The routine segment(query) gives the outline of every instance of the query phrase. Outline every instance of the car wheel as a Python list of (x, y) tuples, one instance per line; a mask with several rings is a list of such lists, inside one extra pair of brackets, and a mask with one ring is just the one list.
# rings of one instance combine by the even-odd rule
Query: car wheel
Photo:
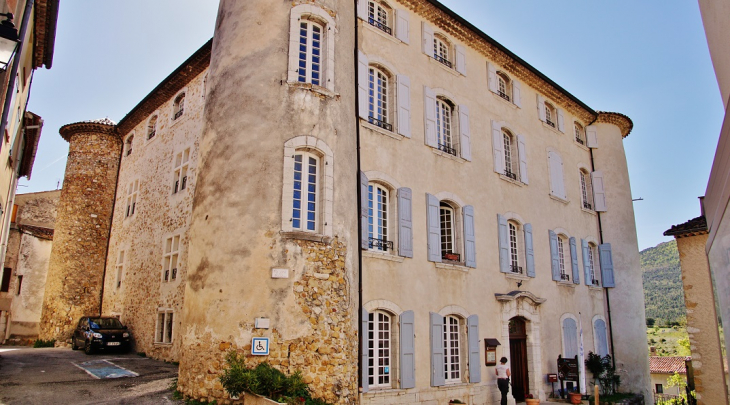
[(89, 355), (93, 354), (93, 349), (91, 346), (91, 342), (87, 341), (85, 344), (84, 349), (85, 354)]
[(74, 338), (72, 338), (72, 350), (78, 350), (79, 348), (76, 343), (76, 339)]

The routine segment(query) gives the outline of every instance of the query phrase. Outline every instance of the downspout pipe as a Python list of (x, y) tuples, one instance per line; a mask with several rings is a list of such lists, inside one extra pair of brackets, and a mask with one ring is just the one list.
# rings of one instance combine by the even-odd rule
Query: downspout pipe
[[(0, 135), (5, 133), (8, 119), (12, 95), (15, 90), (15, 79), (18, 72), (22, 54), (24, 48), (26, 35), (32, 10), (34, 4), (34, 0), (27, 0), (19, 33), (20, 42), (18, 43), (16, 52), (14, 58), (6, 94), (5, 97), (0, 125)], [(2, 143), (0, 143), (0, 150), (2, 150)]]
[(353, 0), (354, 8), (353, 20), (354, 24), (354, 41), (355, 45), (353, 50), (355, 74), (354, 86), (355, 92), (355, 119), (356, 125), (355, 129), (356, 141), (356, 161), (357, 169), (355, 174), (355, 179), (357, 200), (358, 246), (357, 244), (358, 264), (358, 337), (358, 380), (359, 394), (364, 382), (362, 379), (362, 369), (366, 366), (362, 361), (362, 349), (365, 336), (363, 336), (362, 325), (363, 292), (362, 287), (363, 283), (362, 238), (363, 233), (361, 216), (362, 202), (362, 195), (360, 183), (361, 161), (360, 131), (359, 116), (359, 93), (358, 80), (359, 76), (358, 49), (359, 40), (358, 17), (358, 0)]
[[(609, 289), (605, 287), (604, 288), (606, 300), (608, 323), (609, 334), (609, 338), (611, 349), (610, 351), (612, 354), (611, 358), (613, 367), (615, 370), (616, 364), (613, 335), (611, 310)], [(602, 244), (604, 243), (602, 228), (601, 212), (596, 211), (599, 231), (599, 243)], [(590, 157), (591, 163), (591, 169), (593, 173), (595, 170), (595, 163), (593, 149), (589, 148)], [(595, 120), (588, 125), (592, 125), (597, 120)]]

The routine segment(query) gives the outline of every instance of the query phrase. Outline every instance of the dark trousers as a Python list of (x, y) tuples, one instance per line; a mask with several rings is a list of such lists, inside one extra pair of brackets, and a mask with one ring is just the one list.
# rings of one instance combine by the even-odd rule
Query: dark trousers
[(501, 393), (501, 405), (507, 405), (507, 395), (509, 391), (509, 379), (505, 379), (499, 378), (497, 382), (498, 382), (498, 387)]

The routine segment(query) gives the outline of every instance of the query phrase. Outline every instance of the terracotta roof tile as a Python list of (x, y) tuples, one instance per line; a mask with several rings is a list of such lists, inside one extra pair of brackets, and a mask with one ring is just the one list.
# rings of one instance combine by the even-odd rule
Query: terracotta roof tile
[(650, 356), (650, 373), (672, 374), (677, 373), (682, 374), (686, 374), (685, 360), (691, 360), (691, 357), (677, 356), (666, 357), (658, 356)]
[(664, 232), (664, 236), (675, 236), (680, 237), (685, 236), (689, 236), (697, 234), (707, 233), (708, 231), (707, 222), (705, 216), (701, 216), (690, 220), (684, 223), (672, 226), (670, 229)]

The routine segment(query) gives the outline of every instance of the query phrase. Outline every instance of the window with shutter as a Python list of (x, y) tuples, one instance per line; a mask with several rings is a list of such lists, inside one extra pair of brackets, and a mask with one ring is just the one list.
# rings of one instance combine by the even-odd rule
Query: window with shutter
[(371, 65), (368, 69), (368, 95), (367, 99), (368, 117), (368, 122), (388, 131), (393, 131), (393, 126), (391, 122), (391, 113), (390, 80), (390, 75), (385, 70)]
[(587, 210), (593, 210), (593, 193), (591, 177), (588, 172), (584, 169), (580, 169), (579, 172), (581, 192), (582, 207)]
[(517, 142), (518, 148), (517, 148), (519, 160), (519, 177), (521, 182), (525, 184), (529, 184), (528, 174), (527, 167), (527, 158), (525, 138), (523, 135), (519, 134), (516, 136)]
[(615, 288), (614, 267), (612, 257), (611, 244), (609, 243), (598, 245), (598, 249), (600, 258), (600, 265), (601, 269), (603, 286), (607, 288)]
[(461, 341), (461, 330), (460, 319), (453, 315), (449, 315), (443, 318), (443, 334), (444, 356), (444, 379), (446, 384), (459, 383), (462, 381), (462, 365), (461, 358), (462, 354)]
[(466, 50), (464, 46), (460, 45), (456, 45), (455, 47), (456, 59), (455, 63), (457, 72), (465, 76), (466, 76)]
[(430, 332), (431, 354), (431, 386), (441, 386), (445, 385), (445, 367), (444, 358), (445, 352), (444, 348), (443, 331), (445, 325), (443, 316), (437, 313), (430, 313)]
[(437, 101), (435, 92), (428, 87), (424, 87), (424, 110), (425, 141), (426, 145), (436, 148), (438, 147), (436, 124), (437, 116)]
[(550, 178), (551, 194), (554, 196), (564, 200), (567, 199), (565, 191), (563, 171), (563, 164), (561, 156), (556, 151), (549, 151), (548, 155), (550, 174)]
[(442, 262), (441, 243), (441, 233), (440, 210), (440, 201), (434, 195), (427, 194), (427, 207), (428, 253), (428, 260), (434, 262)]
[(399, 134), (409, 138), (411, 137), (411, 115), (410, 86), (410, 81), (408, 77), (403, 75), (397, 75), (397, 98), (398, 108), (397, 112), (398, 132)]
[(471, 161), (471, 150), (470, 133), (469, 110), (466, 105), (459, 105), (458, 109), (459, 113), (459, 121), (460, 141), (461, 157), (467, 161)]
[(464, 262), (467, 267), (476, 268), (476, 255), (475, 232), (474, 209), (472, 206), (464, 206), (462, 209), (464, 233), (464, 255), (465, 257)]
[(524, 225), (525, 253), (526, 268), (526, 272), (528, 277), (535, 277), (535, 264), (534, 255), (533, 238), (532, 227), (529, 223)]
[(499, 174), (503, 174), (505, 170), (505, 156), (504, 139), (502, 130), (502, 126), (500, 122), (492, 121), (492, 137), (493, 153), (494, 171)]
[(472, 315), (467, 318), (468, 336), (468, 348), (469, 382), (474, 383), (481, 382), (481, 364), (479, 330), (479, 320), (477, 315)]
[(510, 253), (509, 228), (508, 222), (506, 218), (500, 214), (498, 214), (498, 229), (499, 247), (500, 271), (503, 273), (510, 273), (510, 262), (511, 258)]
[(370, 388), (391, 388), (392, 352), (392, 341), (391, 337), (392, 331), (392, 316), (388, 313), (379, 310), (368, 314), (368, 384)]
[(608, 346), (607, 330), (605, 320), (598, 318), (594, 322), (594, 340), (596, 347), (595, 346), (596, 353), (603, 357), (609, 353)]
[(563, 330), (563, 356), (566, 358), (573, 358), (578, 355), (578, 345), (577, 328), (577, 324), (576, 320), (571, 317), (566, 317), (568, 318), (563, 319), (562, 332)]
[(375, 27), (389, 35), (392, 35), (392, 30), (390, 22), (392, 11), (386, 4), (376, 1), (368, 1), (367, 6), (367, 22), (371, 25)]
[(574, 128), (575, 140), (578, 144), (582, 145), (586, 145), (586, 140), (585, 131), (583, 127), (583, 126), (576, 122), (574, 122)]
[(572, 236), (569, 240), (570, 245), (571, 263), (572, 272), (573, 278), (573, 284), (580, 284), (580, 277), (578, 259), (576, 238)]
[(593, 192), (594, 210), (600, 212), (606, 212), (607, 210), (606, 194), (604, 186), (604, 177), (602, 171), (595, 171), (591, 173), (591, 180)]
[(407, 389), (415, 387), (415, 340), (414, 315), (414, 311), (404, 311), (400, 316), (400, 389)]
[(410, 188), (400, 188), (398, 191), (398, 204), (399, 226), (398, 240), (399, 244), (399, 256), (413, 258), (413, 236), (412, 213), (412, 192)]
[(368, 248), (372, 250), (386, 252), (392, 252), (393, 248), (393, 243), (389, 236), (389, 216), (390, 192), (386, 187), (380, 184), (374, 183), (369, 183), (368, 188)]
[(403, 9), (398, 9), (395, 11), (396, 19), (396, 38), (409, 45), (410, 16), (407, 11)]

